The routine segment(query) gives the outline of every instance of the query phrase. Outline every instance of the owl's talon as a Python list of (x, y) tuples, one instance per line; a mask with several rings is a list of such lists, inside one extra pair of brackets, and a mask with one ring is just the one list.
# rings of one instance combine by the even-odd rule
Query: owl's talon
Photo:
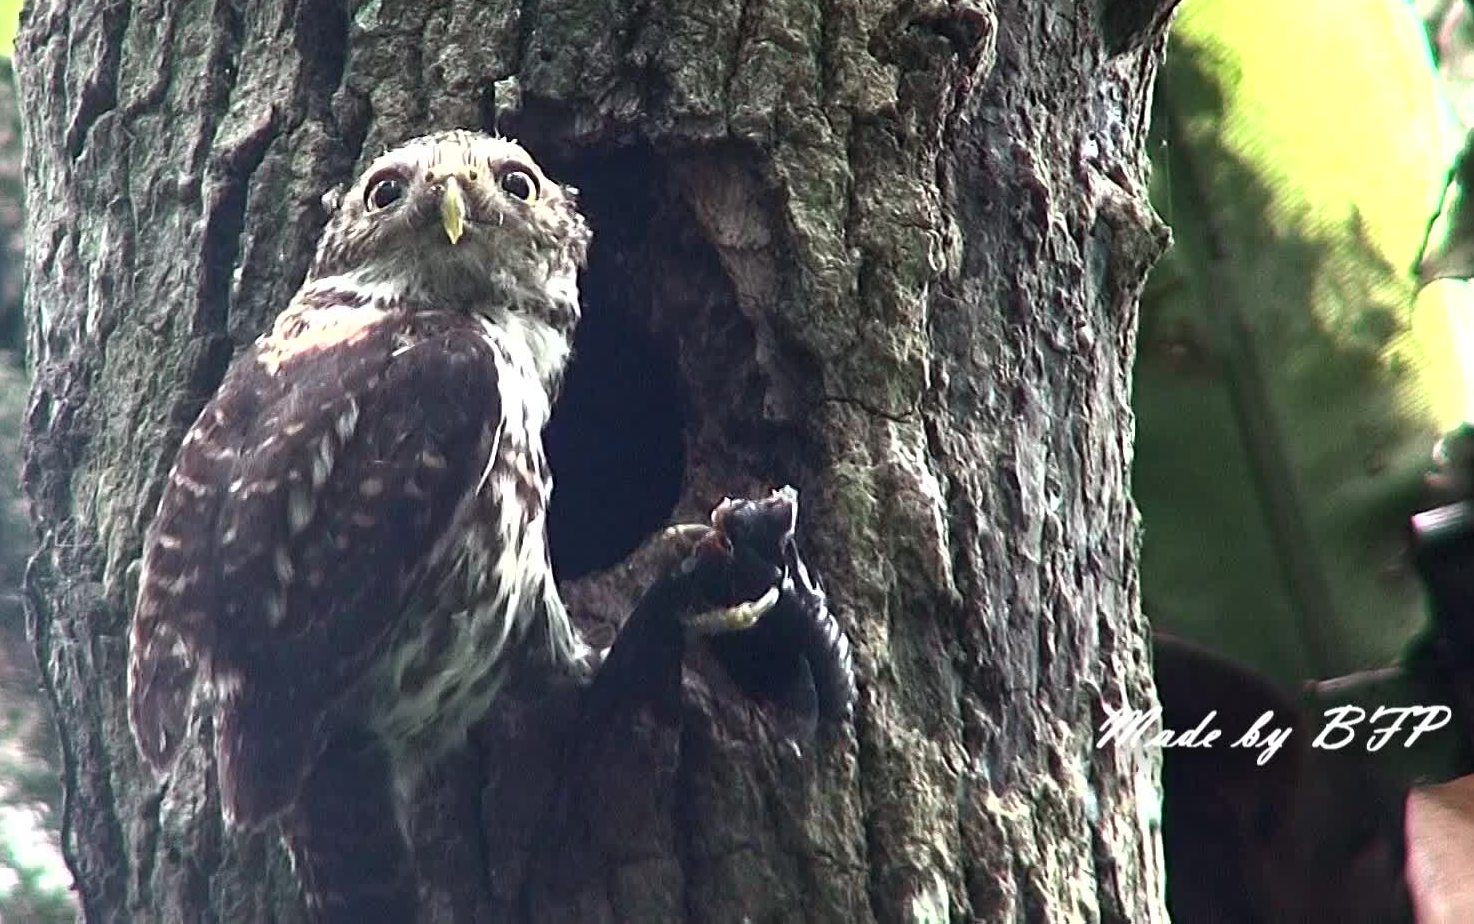
[(686, 627), (696, 634), (706, 636), (747, 630), (753, 628), (778, 602), (780, 596), (779, 587), (770, 587), (760, 598), (728, 607), (711, 610), (692, 615), (685, 620)]
[(680, 524), (665, 528), (661, 537), (684, 544), (685, 558), (644, 593), (613, 644), (593, 684), (584, 727), (597, 730), (609, 727), (609, 717), (653, 700), (678, 696), (686, 646), (699, 643), (748, 699), (767, 708), (792, 746), (794, 759), (803, 758), (819, 722), (836, 723), (850, 717), (856, 694), (853, 656), (847, 636), (827, 608), (824, 591), (803, 560), (795, 537), (798, 497), (794, 488), (781, 488), (760, 500), (726, 499), (713, 510), (712, 525)]
[(671, 525), (662, 532), (662, 539), (669, 541), (687, 542), (695, 543), (712, 529), (708, 525), (689, 523)]
[(701, 546), (704, 541), (709, 539), (714, 530), (707, 525), (694, 523), (668, 525), (661, 533), (661, 541), (675, 546), (678, 552), (683, 556), (689, 556)]
[(710, 513), (710, 519), (712, 526), (721, 529), (722, 527), (722, 519), (735, 507), (739, 504), (739, 501), (732, 498), (724, 496), (722, 500)]

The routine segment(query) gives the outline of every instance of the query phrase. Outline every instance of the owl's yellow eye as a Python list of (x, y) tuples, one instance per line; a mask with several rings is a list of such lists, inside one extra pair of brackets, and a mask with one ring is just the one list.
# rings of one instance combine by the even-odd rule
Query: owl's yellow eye
[(506, 192), (515, 198), (528, 203), (536, 202), (538, 192), (538, 184), (532, 175), (525, 170), (513, 166), (505, 169), (499, 176), (499, 185)]
[(391, 206), (401, 200), (405, 193), (405, 184), (402, 178), (397, 174), (387, 174), (381, 178), (375, 179), (368, 184), (365, 200), (366, 209), (370, 212), (380, 210)]

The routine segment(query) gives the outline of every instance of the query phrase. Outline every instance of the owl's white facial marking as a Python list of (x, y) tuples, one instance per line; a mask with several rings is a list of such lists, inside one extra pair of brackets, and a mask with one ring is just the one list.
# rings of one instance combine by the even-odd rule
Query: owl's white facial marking
[[(309, 287), (352, 289), (381, 304), (396, 301), (450, 304), (490, 316), (506, 311), (524, 323), (548, 328), (535, 339), (570, 338), (579, 313), (577, 277), (586, 255), (590, 232), (577, 210), (573, 191), (550, 180), (524, 149), (511, 140), (455, 130), (418, 139), (377, 158), (344, 195), (324, 235), (308, 283)], [(539, 346), (550, 357), (566, 348)]]

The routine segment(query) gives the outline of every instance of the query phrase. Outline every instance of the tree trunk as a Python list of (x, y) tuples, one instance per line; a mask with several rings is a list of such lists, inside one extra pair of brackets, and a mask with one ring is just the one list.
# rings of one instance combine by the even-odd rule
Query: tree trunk
[(602, 642), (655, 568), (649, 536), (667, 522), (700, 519), (718, 499), (792, 482), (802, 492), (801, 540), (856, 648), (862, 693), (854, 722), (797, 751), (780, 721), (733, 696), (709, 661), (692, 660), (680, 703), (628, 718), (587, 772), (571, 813), (546, 811), (576, 696), (499, 704), (466, 750), (438, 773), (412, 818), (430, 920), (719, 921), (1162, 920), (1154, 761), (1136, 750), (1093, 747), (1106, 709), (1150, 703), (1146, 626), (1138, 610), (1137, 517), (1127, 492), (1132, 426), (1128, 404), (1139, 286), (1168, 236), (1145, 202), (1145, 128), (1171, 0), (880, 2), (876, 0), (615, 4), (562, 0), (520, 5), (384, 0), (348, 10), (330, 0), (250, 4), (34, 0), (16, 46), (28, 148), (28, 342), (36, 380), (28, 411), (25, 483), (41, 543), (25, 582), (30, 629), (62, 730), (67, 796), (63, 841), (88, 921), (300, 921), (296, 887), (274, 839), (224, 829), (207, 748), (192, 745), (166, 784), (143, 772), (125, 723), (123, 667), (140, 544), (180, 439), (230, 361), (272, 318), (300, 283), (325, 216), (319, 196), (388, 144), (436, 127), (485, 127), (519, 137), (557, 178), (577, 183), (595, 230), (578, 358), (549, 438), (558, 483), (552, 527), (556, 563), (578, 622)]

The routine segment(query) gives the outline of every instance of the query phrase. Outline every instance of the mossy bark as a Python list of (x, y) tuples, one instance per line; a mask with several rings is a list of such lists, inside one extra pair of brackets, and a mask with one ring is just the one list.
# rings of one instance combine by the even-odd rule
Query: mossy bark
[[(414, 0), (270, 3), (38, 0), (29, 5), (16, 48), (28, 144), (27, 331), (35, 382), (27, 417), (26, 488), (41, 542), (26, 587), (33, 638), (60, 721), (66, 777), (65, 847), (89, 921), (300, 920), (293, 881), (272, 838), (223, 829), (206, 748), (193, 748), (165, 785), (142, 772), (123, 715), (123, 670), (135, 563), (175, 448), (233, 354), (258, 333), (301, 281), (324, 216), (319, 196), (386, 145), (433, 127), (494, 127), (519, 137), (554, 173), (580, 182), (604, 254), (585, 301), (616, 300), (673, 357), (681, 391), (685, 468), (672, 518), (695, 519), (719, 498), (791, 482), (802, 491), (801, 539), (856, 647), (862, 692), (855, 723), (798, 756), (767, 713), (746, 707), (701, 669), (677, 707), (634, 717), (608, 747), (576, 819), (542, 812), (575, 696), (506, 704), (427, 788), (414, 822), (432, 920), (718, 921), (1161, 920), (1162, 874), (1154, 822), (1155, 768), (1140, 752), (1093, 747), (1105, 708), (1151, 701), (1145, 624), (1139, 612), (1137, 515), (1127, 493), (1133, 427), (1128, 404), (1139, 286), (1168, 236), (1145, 202), (1145, 127), (1170, 3), (804, 0), (613, 4), (579, 0), (492, 4)], [(651, 572), (647, 553), (567, 588), (582, 620), (608, 620)], [(550, 824), (577, 825), (577, 851), (538, 851)]]

